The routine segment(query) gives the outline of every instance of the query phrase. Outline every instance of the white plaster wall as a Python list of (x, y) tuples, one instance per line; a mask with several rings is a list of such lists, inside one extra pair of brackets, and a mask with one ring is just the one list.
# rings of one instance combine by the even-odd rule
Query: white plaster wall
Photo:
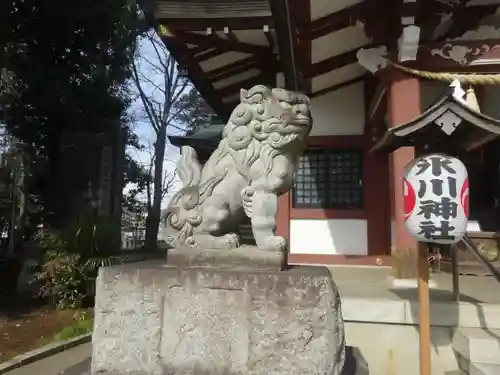
[(314, 123), (310, 135), (315, 136), (344, 135), (362, 135), (364, 131), (365, 116), (364, 89), (363, 83), (360, 82), (320, 96), (312, 98), (311, 103), (311, 110)]
[[(368, 246), (367, 235), (367, 220), (341, 219), (324, 220), (320, 219), (308, 220), (302, 219), (298, 220), (291, 220), (290, 226), (290, 253), (311, 254), (356, 255), (367, 255)], [(364, 131), (365, 116), (364, 89), (363, 83), (360, 82), (311, 99), (311, 106), (314, 123), (310, 136), (351, 135), (362, 135)]]
[(368, 255), (367, 223), (367, 220), (359, 219), (331, 219), (327, 220), (317, 219), (292, 219), (290, 225), (290, 252), (300, 254), (317, 254), (340, 255)]

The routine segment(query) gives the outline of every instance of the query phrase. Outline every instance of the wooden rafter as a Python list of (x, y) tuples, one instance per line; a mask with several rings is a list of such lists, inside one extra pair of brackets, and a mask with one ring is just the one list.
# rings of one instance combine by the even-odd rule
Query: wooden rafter
[(417, 21), (421, 29), (420, 34), (420, 40), (421, 44), (425, 44), (431, 42), (435, 31), (442, 19), (442, 15), (449, 11), (448, 6), (436, 0), (431, 1), (427, 1), (421, 2), (421, 11)]
[(294, 20), (295, 32), (297, 33), (297, 37), (293, 41), (292, 45), (294, 53), (297, 59), (299, 82), (299, 90), (308, 94), (312, 92), (311, 77), (304, 75), (311, 69), (311, 39), (309, 38), (308, 31), (311, 27), (310, 1), (306, 1), (304, 7), (304, 0), (288, 0), (289, 4), (290, 14)]
[(272, 25), (273, 20), (271, 16), (257, 16), (255, 17), (243, 17), (221, 18), (158, 18), (158, 22), (168, 26), (171, 30), (192, 31), (200, 31), (210, 27), (214, 29), (222, 31), (225, 27), (234, 30), (260, 29), (265, 25)]
[(309, 38), (316, 39), (347, 27), (355, 25), (357, 20), (364, 19), (366, 12), (369, 0), (365, 0), (352, 6), (343, 9), (337, 12), (326, 15), (316, 20), (312, 21), (309, 34)]
[(186, 43), (194, 44), (199, 46), (203, 46), (221, 48), (227, 48), (234, 51), (242, 52), (251, 54), (262, 55), (269, 55), (271, 52), (268, 47), (247, 43), (239, 42), (235, 42), (231, 40), (227, 39), (223, 39), (217, 36), (213, 35), (208, 35), (198, 34), (187, 32), (178, 31), (176, 34), (179, 37)]
[(195, 56), (202, 53), (213, 49), (213, 47), (199, 46), (194, 46), (196, 47), (189, 48), (190, 53), (194, 56)]
[(196, 55), (194, 55), (196, 61), (200, 62), (205, 61), (230, 51), (230, 49), (228, 48), (215, 48), (211, 49)]
[(369, 121), (376, 119), (382, 119), (385, 114), (387, 110), (386, 101), (388, 94), (388, 88), (389, 84), (387, 75), (380, 78), (375, 76), (367, 76), (373, 83), (376, 87), (373, 92), (373, 94), (366, 103), (367, 107), (367, 114)]
[(367, 37), (369, 37), (374, 45), (385, 45), (390, 49), (395, 49), (397, 46), (397, 40), (401, 34), (402, 27), (401, 22), (401, 0), (386, 0), (382, 3), (378, 0), (364, 0), (365, 8), (358, 11), (357, 19), (361, 19), (364, 23), (364, 30)]
[(459, 37), (469, 30), (475, 29), (483, 18), (489, 15), (493, 15), (498, 8), (498, 5), (465, 6), (467, 5), (463, 2), (462, 6), (455, 8), (452, 13), (452, 19), (453, 23), (447, 33), (435, 41), (442, 41), (451, 38), (455, 38)]
[(219, 68), (214, 69), (205, 73), (207, 77), (210, 81), (216, 81), (224, 79), (234, 75), (239, 74), (254, 68), (257, 67), (257, 60), (252, 56), (245, 58), (234, 62)]
[(262, 73), (252, 77), (235, 83), (224, 87), (218, 90), (217, 89), (218, 94), (221, 98), (228, 97), (237, 93), (242, 89), (246, 89), (259, 84), (264, 85), (270, 85), (273, 83), (269, 81), (269, 75)]
[(428, 2), (425, 2), (434, 9), (436, 13), (445, 14), (451, 13), (456, 8), (461, 6), (464, 1), (465, 0), (461, 0), (453, 2), (448, 2), (437, 0), (432, 0)]
[(338, 55), (333, 56), (318, 62), (312, 64), (310, 69), (307, 73), (309, 78), (318, 76), (326, 73), (333, 70), (341, 68), (344, 66), (358, 62), (356, 55), (360, 48), (370, 48), (370, 45), (365, 45), (365, 46), (354, 49)]
[(365, 98), (365, 108), (367, 109), (365, 115), (365, 134), (372, 134), (372, 136), (376, 136), (384, 131), (385, 123), (383, 119), (387, 111), (387, 86), (385, 79), (381, 79), (373, 75), (367, 75), (365, 81), (364, 88)]
[(364, 98), (365, 116), (364, 133), (366, 134), (370, 127), (370, 120), (369, 111), (370, 105), (374, 97), (377, 85), (376, 77), (372, 75), (373, 76), (367, 76), (364, 81), (363, 86), (364, 86), (363, 90)]
[(224, 35), (226, 35), (228, 39), (236, 43), (240, 42), (239, 41), (237, 37), (234, 33), (229, 27), (225, 27), (223, 31), (224, 33)]
[(415, 17), (415, 22), (419, 15), (421, 7), (424, 2), (420, 1), (411, 1), (399, 0), (399, 12), (397, 13), (401, 17)]
[(421, 29), (420, 40), (422, 44), (426, 44), (432, 41), (432, 38), (436, 29), (439, 25), (441, 21), (441, 15), (437, 14), (432, 14), (424, 20), (422, 22), (420, 25)]
[(398, 0), (399, 12), (395, 13), (399, 15), (400, 31), (400, 36), (406, 26), (414, 25), (420, 27), (420, 22), (422, 17), (420, 17), (422, 8), (425, 1), (416, 1)]
[(185, 43), (183, 43), (174, 37), (164, 36), (160, 36), (171, 54), (180, 65), (184, 65), (188, 67), (188, 77), (205, 99), (207, 103), (221, 118), (224, 122), (228, 119), (230, 114), (227, 108), (224, 104), (221, 98), (217, 93), (213, 86), (207, 79), (197, 62), (193, 60), (191, 55), (188, 50)]
[(263, 31), (269, 46), (271, 50), (272, 51), (274, 52), (275, 51), (277, 47), (275, 44), (275, 42), (271, 33), (271, 28), (267, 27), (264, 27)]
[(276, 32), (280, 63), (282, 69), (285, 76), (286, 89), (299, 90), (299, 79), (297, 66), (292, 41), (295, 35), (290, 35), (294, 29), (290, 22), (292, 21), (289, 16), (289, 7), (288, 0), (272, 0), (270, 2), (273, 18), (274, 27)]
[(309, 95), (312, 97), (315, 97), (320, 96), (333, 91), (358, 83), (364, 80), (366, 76), (367, 75), (361, 75), (363, 76), (356, 77), (346, 81), (330, 86), (320, 90), (316, 91)]

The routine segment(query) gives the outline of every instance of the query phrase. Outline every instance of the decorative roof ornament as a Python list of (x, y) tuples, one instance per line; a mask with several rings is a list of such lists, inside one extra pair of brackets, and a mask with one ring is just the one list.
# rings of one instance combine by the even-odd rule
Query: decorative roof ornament
[(398, 52), (399, 50), (398, 58), (400, 62), (410, 61), (414, 61), (417, 59), (417, 55), (419, 46), (420, 34), (420, 27), (413, 25), (409, 25), (405, 27), (404, 26), (402, 34), (398, 40)]
[[(403, 32), (401, 36), (398, 40), (398, 49), (399, 53), (398, 57), (400, 62), (416, 60), (418, 51), (420, 36), (420, 27), (413, 25), (409, 25), (403, 28)], [(387, 46), (383, 45), (377, 47), (365, 49), (366, 48), (360, 48), (357, 52), (356, 56), (360, 65), (371, 72), (373, 74), (377, 72), (377, 71), (386, 67), (388, 62), (387, 57), (388, 53)]]
[(360, 65), (361, 65), (373, 74), (375, 74), (378, 70), (383, 69), (387, 66), (387, 58), (386, 60), (387, 52), (387, 47), (384, 45), (376, 47), (367, 49), (361, 48), (357, 51), (356, 56)]
[[(460, 82), (456, 81), (450, 85), (450, 89), (445, 93), (432, 105), (420, 115), (407, 123), (388, 129), (371, 151), (380, 151), (391, 152), (401, 147), (408, 146), (412, 147), (417, 146), (423, 147), (431, 140), (435, 143), (454, 150), (465, 150), (469, 151), (476, 148), (494, 138), (500, 136), (500, 120), (484, 115), (478, 111), (479, 106), (475, 106), (473, 90), (469, 89), (467, 94), (461, 87)], [(451, 142), (448, 136), (457, 134), (456, 142)]]
[(374, 74), (379, 70), (385, 68), (389, 65), (412, 76), (420, 78), (448, 83), (458, 80), (461, 84), (472, 85), (500, 85), (500, 74), (461, 74), (445, 72), (434, 72), (415, 69), (397, 63), (390, 60), (387, 55), (387, 47), (384, 45), (368, 49), (360, 48), (356, 54), (359, 64)]

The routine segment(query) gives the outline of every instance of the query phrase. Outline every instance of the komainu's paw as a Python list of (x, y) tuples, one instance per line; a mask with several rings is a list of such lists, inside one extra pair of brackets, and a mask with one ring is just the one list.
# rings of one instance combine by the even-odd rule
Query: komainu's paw
[(199, 233), (194, 235), (188, 239), (190, 242), (186, 241), (188, 246), (193, 248), (220, 249), (230, 249), (235, 248), (239, 246), (239, 236), (235, 233), (231, 233), (220, 236), (214, 236), (210, 234)]
[(260, 249), (266, 251), (274, 251), (281, 252), (285, 251), (287, 246), (287, 242), (285, 238), (280, 236), (269, 236), (265, 241), (262, 245), (263, 246), (259, 246)]
[(240, 238), (238, 234), (234, 233), (228, 233), (221, 237), (225, 239), (228, 246), (227, 248), (236, 248), (240, 246)]

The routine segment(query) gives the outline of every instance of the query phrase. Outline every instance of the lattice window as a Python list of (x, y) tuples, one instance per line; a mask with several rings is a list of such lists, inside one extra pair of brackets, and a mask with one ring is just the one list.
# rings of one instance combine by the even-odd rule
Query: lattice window
[(358, 150), (323, 149), (306, 151), (300, 159), (295, 179), (293, 193), (293, 208), (352, 209), (358, 209), (363, 207), (363, 153)]

